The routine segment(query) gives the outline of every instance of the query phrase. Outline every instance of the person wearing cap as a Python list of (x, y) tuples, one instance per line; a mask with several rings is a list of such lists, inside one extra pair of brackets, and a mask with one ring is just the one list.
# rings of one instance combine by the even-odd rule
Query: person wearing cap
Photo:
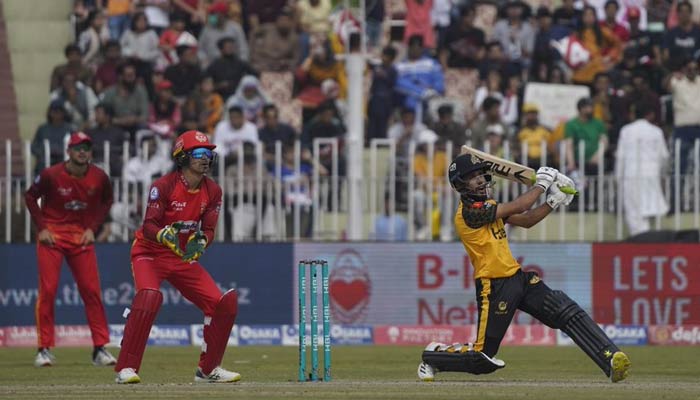
[(76, 132), (70, 135), (67, 151), (68, 161), (61, 162), (43, 170), (25, 194), (25, 202), (37, 231), (37, 255), (39, 279), (36, 309), (38, 348), (34, 363), (38, 367), (54, 365), (55, 359), (49, 349), (55, 346), (54, 310), (62, 263), (65, 258), (70, 268), (85, 306), (86, 315), (94, 347), (92, 358), (95, 366), (113, 365), (116, 361), (104, 347), (110, 340), (105, 311), (101, 298), (101, 291), (94, 244), (95, 237), (110, 210), (113, 200), (112, 186), (107, 175), (99, 168), (90, 163), (92, 143), (91, 137), (82, 132)]
[(221, 55), (220, 49), (218, 45), (219, 41), (224, 38), (232, 38), (236, 47), (236, 53), (241, 60), (248, 61), (249, 57), (249, 49), (245, 34), (239, 24), (228, 17), (228, 6), (226, 2), (219, 0), (210, 5), (208, 9), (207, 23), (202, 30), (198, 39), (199, 47), (199, 58), (205, 68)]
[(541, 167), (542, 145), (543, 141), (546, 147), (547, 142), (551, 136), (551, 132), (546, 128), (539, 124), (539, 109), (537, 105), (533, 103), (525, 103), (522, 108), (523, 120), (523, 125), (518, 134), (518, 139), (521, 144), (527, 143), (527, 155), (528, 165), (532, 168), (537, 168)]
[[(600, 160), (602, 147), (600, 147), (601, 141), (606, 148), (608, 143), (605, 125), (601, 120), (594, 117), (593, 114), (594, 109), (592, 100), (588, 96), (578, 100), (577, 105), (578, 115), (565, 124), (566, 162), (568, 172), (578, 170), (579, 164), (583, 160), (586, 175), (590, 175), (597, 174)], [(584, 145), (584, 159), (580, 160), (580, 145)]]
[[(36, 163), (34, 175), (38, 175), (41, 170), (61, 161), (64, 157), (64, 145), (63, 141), (65, 136), (70, 134), (74, 129), (67, 111), (64, 106), (63, 102), (59, 100), (55, 100), (50, 103), (47, 109), (46, 116), (46, 122), (38, 127), (31, 143), (31, 153), (36, 159)], [(48, 140), (49, 148), (49, 153), (47, 159), (45, 143)]]
[(203, 344), (194, 378), (195, 382), (210, 383), (234, 382), (240, 380), (240, 374), (222, 369), (221, 364), (231, 330), (237, 314), (237, 292), (232, 289), (223, 294), (211, 276), (198, 261), (213, 239), (222, 203), (222, 190), (215, 181), (207, 176), (216, 158), (214, 151), (215, 147), (204, 133), (197, 131), (186, 131), (176, 139), (172, 155), (178, 169), (155, 181), (150, 188), (143, 225), (137, 230), (131, 252), (131, 262), (135, 293), (125, 327), (119, 355), (115, 369), (117, 373), (116, 382), (122, 384), (139, 383), (141, 379), (138, 374), (150, 330), (164, 299), (159, 289), (162, 282), (167, 281), (204, 313)]

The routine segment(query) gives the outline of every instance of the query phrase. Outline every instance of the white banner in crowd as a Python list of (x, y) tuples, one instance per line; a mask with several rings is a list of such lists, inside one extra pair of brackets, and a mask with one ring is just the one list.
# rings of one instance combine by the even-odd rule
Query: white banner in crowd
[(556, 84), (538, 83), (528, 83), (525, 88), (524, 103), (532, 103), (537, 105), (539, 109), (539, 120), (541, 124), (551, 129), (553, 129), (561, 122), (571, 119), (577, 115), (577, 109), (576, 105), (579, 99), (590, 96), (590, 90), (587, 86)]
[[(462, 245), (454, 243), (397, 244), (344, 243), (338, 244), (309, 244), (295, 244), (295, 260), (312, 259), (322, 259), (328, 261), (330, 268), (331, 313), (334, 323), (383, 325), (392, 324), (417, 325), (461, 325), (477, 323), (477, 307), (472, 267)], [(526, 271), (536, 271), (548, 286), (564, 291), (585, 309), (591, 312), (591, 244), (513, 244), (510, 249)], [(532, 322), (531, 316), (518, 312), (514, 322), (524, 324)], [(295, 284), (294, 299), (296, 321), (298, 290)]]

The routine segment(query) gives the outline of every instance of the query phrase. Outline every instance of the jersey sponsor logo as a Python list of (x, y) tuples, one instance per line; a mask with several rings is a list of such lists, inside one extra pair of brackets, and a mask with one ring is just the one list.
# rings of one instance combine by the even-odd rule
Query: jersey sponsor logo
[(179, 224), (181, 226), (178, 232), (181, 233), (189, 233), (189, 232), (197, 230), (199, 223), (199, 221), (193, 221), (189, 220), (191, 221), (177, 221), (170, 225)]
[(491, 224), (490, 229), (491, 232), (493, 236), (496, 240), (501, 240), (506, 238), (507, 236), (505, 229), (502, 226), (499, 230), (497, 226), (494, 226), (497, 224)]
[(59, 187), (57, 190), (60, 195), (63, 196), (69, 196), (72, 192), (72, 188), (70, 187), (67, 188)]
[(187, 202), (185, 201), (180, 202), (182, 201), (173, 200), (170, 205), (170, 207), (176, 211), (182, 211), (187, 206)]
[(73, 200), (64, 204), (64, 209), (74, 211), (83, 210), (87, 208), (87, 203), (77, 200)]
[(152, 201), (154, 201), (158, 199), (159, 197), (159, 191), (157, 187), (152, 187), (149, 194), (149, 199)]

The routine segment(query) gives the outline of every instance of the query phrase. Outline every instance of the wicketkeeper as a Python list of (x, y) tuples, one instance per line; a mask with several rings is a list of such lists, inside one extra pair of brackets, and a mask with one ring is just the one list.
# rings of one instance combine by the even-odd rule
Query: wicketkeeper
[(39, 278), (39, 294), (36, 305), (36, 324), (38, 340), (38, 350), (34, 363), (37, 367), (54, 365), (55, 359), (49, 349), (55, 345), (55, 330), (54, 326), (55, 302), (63, 259), (65, 258), (70, 268), (85, 306), (85, 310), (94, 346), (92, 358), (95, 366), (113, 365), (117, 360), (103, 347), (109, 342), (109, 332), (102, 300), (97, 262), (94, 246), (95, 235), (108, 214), (113, 201), (112, 189), (108, 176), (99, 168), (90, 164), (92, 144), (91, 137), (81, 132), (76, 132), (70, 136), (67, 149), (68, 161), (57, 164), (43, 170), (25, 194), (25, 202), (37, 229), (37, 255)]
[(144, 223), (137, 232), (131, 254), (132, 268), (136, 291), (124, 331), (121, 349), (115, 369), (117, 383), (140, 383), (138, 373), (149, 334), (164, 297), (159, 290), (162, 281), (166, 280), (204, 313), (204, 343), (194, 378), (195, 382), (235, 382), (241, 379), (240, 374), (226, 370), (220, 366), (237, 313), (237, 293), (232, 289), (222, 294), (212, 278), (197, 260), (212, 241), (222, 202), (222, 190), (214, 181), (206, 176), (215, 158), (213, 150), (216, 146), (210, 143), (206, 135), (197, 131), (187, 131), (177, 138), (173, 153), (178, 169), (155, 181), (150, 190)]
[[(473, 265), (478, 309), (478, 325), (476, 342), (463, 345), (429, 344), (423, 353), (417, 374), (421, 380), (432, 381), (437, 371), (458, 371), (480, 374), (490, 373), (505, 366), (504, 362), (494, 357), (517, 309), (522, 310), (552, 328), (563, 330), (590, 357), (614, 383), (627, 378), (630, 361), (581, 307), (563, 292), (550, 289), (535, 272), (525, 273), (510, 252), (505, 227), (506, 223), (526, 228), (534, 226), (560, 205), (568, 205), (574, 197), (561, 192), (560, 187), (575, 186), (570, 179), (553, 168), (543, 167), (537, 171), (536, 186), (512, 201), (499, 204), (490, 197), (491, 178), (487, 164), (465, 153), (457, 157), (449, 167), (449, 179), (452, 186), (460, 195), (461, 201), (455, 217), (456, 229)], [(531, 209), (542, 194), (546, 194), (546, 200), (542, 205)]]

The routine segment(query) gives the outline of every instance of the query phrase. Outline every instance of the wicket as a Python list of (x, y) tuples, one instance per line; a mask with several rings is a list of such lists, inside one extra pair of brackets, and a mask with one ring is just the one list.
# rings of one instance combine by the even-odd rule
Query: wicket
[(303, 260), (299, 262), (298, 279), (299, 339), (299, 372), (298, 380), (302, 382), (307, 381), (306, 370), (306, 300), (307, 296), (306, 265), (309, 269), (310, 287), (311, 343), (311, 370), (308, 380), (313, 381), (319, 381), (318, 356), (318, 294), (319, 290), (318, 281), (318, 267), (321, 267), (322, 282), (323, 344), (324, 351), (323, 364), (323, 381), (331, 381), (331, 342), (329, 280), (328, 262), (322, 260)]

